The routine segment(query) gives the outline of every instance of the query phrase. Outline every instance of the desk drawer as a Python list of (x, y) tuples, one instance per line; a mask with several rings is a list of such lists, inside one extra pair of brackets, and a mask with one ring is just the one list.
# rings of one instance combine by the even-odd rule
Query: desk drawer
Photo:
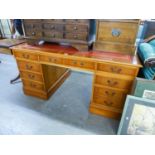
[(53, 63), (58, 64), (62, 64), (63, 62), (62, 58), (51, 56), (44, 56), (40, 55), (39, 57), (40, 61)]
[(61, 23), (62, 22), (63, 24), (64, 20), (65, 19), (44, 19), (41, 21), (50, 23), (59, 22)]
[(15, 57), (18, 58), (20, 58), (28, 60), (37, 60), (38, 62), (38, 55), (31, 53), (27, 52), (23, 52), (22, 50), (22, 52), (18, 51), (15, 51), (13, 52)]
[(28, 62), (23, 61), (19, 60), (21, 61), (17, 61), (19, 69), (22, 70), (32, 71), (37, 72), (41, 72), (41, 65), (39, 64)]
[(87, 19), (66, 19), (65, 21), (68, 23), (79, 23), (77, 24), (81, 23), (79, 24), (85, 24), (89, 23), (89, 20)]
[(137, 75), (137, 68), (133, 67), (126, 66), (124, 65), (125, 66), (117, 64), (105, 63), (98, 63), (97, 66), (97, 70), (102, 71), (109, 72), (117, 74), (121, 74), (134, 76)]
[(71, 60), (65, 59), (64, 62), (65, 65), (67, 65), (80, 68), (91, 69), (95, 69), (95, 65), (93, 62), (85, 61), (80, 60), (82, 61), (78, 60)]
[(127, 93), (127, 92), (119, 90), (117, 90), (110, 88), (106, 88), (108, 87), (103, 88), (97, 87), (95, 86), (94, 88), (93, 101), (96, 103), (103, 105), (114, 107), (118, 108), (122, 108), (124, 104), (123, 104), (125, 100)]
[(29, 80), (35, 80), (33, 81), (43, 82), (43, 78), (42, 75), (29, 72), (22, 71), (20, 72), (21, 78), (23, 78)]
[(110, 76), (112, 75), (105, 72), (105, 74), (99, 75), (95, 75), (95, 83), (97, 84), (104, 85), (109, 87), (113, 87), (123, 89), (130, 89), (131, 86), (133, 81), (133, 78), (129, 78), (129, 79), (122, 78), (119, 76), (114, 76), (116, 77)]
[(23, 80), (24, 87), (36, 90), (40, 91), (44, 91), (45, 89), (44, 85), (36, 82), (25, 80)]

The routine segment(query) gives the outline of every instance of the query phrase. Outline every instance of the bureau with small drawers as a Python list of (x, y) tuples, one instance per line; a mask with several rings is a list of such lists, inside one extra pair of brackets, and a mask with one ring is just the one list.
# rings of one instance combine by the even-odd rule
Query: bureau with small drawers
[(33, 43), (40, 40), (51, 42), (60, 43), (67, 43), (80, 50), (88, 50), (92, 44), (95, 38), (95, 20), (81, 19), (25, 19), (24, 21), (23, 19), (23, 24), (25, 35), (28, 40), (28, 42)]
[(81, 52), (71, 47), (67, 47), (56, 45), (49, 44), (45, 44), (41, 46), (35, 46), (29, 45), (25, 43), (11, 48), (12, 50), (17, 62), (20, 73), (22, 79), (24, 92), (27, 95), (38, 97), (44, 99), (48, 99), (53, 93), (63, 82), (69, 73), (69, 69), (84, 71), (89, 71), (93, 73), (94, 79), (92, 85), (92, 95), (90, 101), (90, 105), (89, 109), (92, 113), (112, 118), (120, 118), (126, 97), (127, 94), (130, 94), (130, 90), (133, 82), (138, 73), (139, 69), (141, 66), (137, 57), (125, 54), (114, 53), (108, 52), (99, 52), (95, 51)]

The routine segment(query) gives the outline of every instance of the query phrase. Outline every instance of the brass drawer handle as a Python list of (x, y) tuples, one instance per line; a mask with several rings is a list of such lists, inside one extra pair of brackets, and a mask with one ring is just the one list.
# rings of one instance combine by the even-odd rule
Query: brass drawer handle
[(113, 28), (111, 32), (112, 36), (115, 37), (119, 37), (121, 33), (121, 31), (122, 30), (118, 29)]
[(84, 62), (80, 62), (80, 66), (84, 66)]
[(75, 27), (72, 29), (77, 30), (77, 26), (73, 26)]
[(105, 94), (108, 96), (114, 97), (113, 96), (117, 93), (113, 92), (111, 93), (107, 91), (105, 91)]
[(22, 57), (26, 59), (29, 59), (30, 55), (26, 54), (22, 54)]
[(32, 35), (35, 36), (37, 34), (34, 32), (32, 32)]
[(33, 83), (30, 83), (30, 86), (34, 88), (36, 88), (37, 85)]
[(112, 72), (117, 73), (121, 73), (122, 69), (120, 68), (114, 67), (112, 67), (110, 68)]
[(77, 39), (77, 35), (74, 35), (74, 38)]
[(72, 62), (74, 66), (75, 65), (78, 63), (75, 61)]
[(33, 66), (26, 64), (26, 69), (30, 70), (34, 67)]
[(49, 58), (49, 61), (52, 62), (56, 62), (58, 60), (55, 58)]
[(109, 101), (108, 103), (108, 101), (104, 101), (104, 103), (108, 106), (109, 106), (113, 105), (113, 102)]
[(111, 86), (115, 86), (119, 83), (116, 81), (115, 81), (107, 80), (108, 85)]
[(31, 79), (34, 79), (35, 77), (35, 75), (29, 74), (28, 73), (28, 77)]

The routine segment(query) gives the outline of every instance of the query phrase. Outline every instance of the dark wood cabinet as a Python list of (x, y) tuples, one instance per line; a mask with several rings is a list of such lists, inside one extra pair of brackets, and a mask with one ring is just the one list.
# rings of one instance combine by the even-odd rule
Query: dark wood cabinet
[(80, 50), (88, 50), (91, 46), (95, 39), (95, 20), (91, 19), (45, 19), (24, 19), (23, 22), (23, 24), (25, 36), (31, 43), (35, 42), (36, 40), (39, 41), (41, 40), (49, 42), (62, 43), (66, 43), (73, 46)]

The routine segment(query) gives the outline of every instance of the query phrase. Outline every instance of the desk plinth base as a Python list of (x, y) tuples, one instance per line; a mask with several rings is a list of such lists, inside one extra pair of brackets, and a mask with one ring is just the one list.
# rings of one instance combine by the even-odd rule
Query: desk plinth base
[(114, 119), (118, 119), (118, 121), (121, 117), (121, 113), (117, 112), (114, 112), (99, 108), (96, 106), (92, 104), (90, 104), (89, 111), (94, 114), (99, 115), (110, 118)]
[(54, 93), (63, 83), (68, 77), (70, 74), (72, 72), (68, 69), (67, 69), (64, 74), (63, 74), (59, 77), (60, 78), (56, 80), (51, 86), (46, 93), (46, 91), (41, 91), (29, 89), (30, 88), (23, 87), (24, 93), (26, 95), (36, 97), (41, 99), (48, 100), (50, 96), (54, 94)]

